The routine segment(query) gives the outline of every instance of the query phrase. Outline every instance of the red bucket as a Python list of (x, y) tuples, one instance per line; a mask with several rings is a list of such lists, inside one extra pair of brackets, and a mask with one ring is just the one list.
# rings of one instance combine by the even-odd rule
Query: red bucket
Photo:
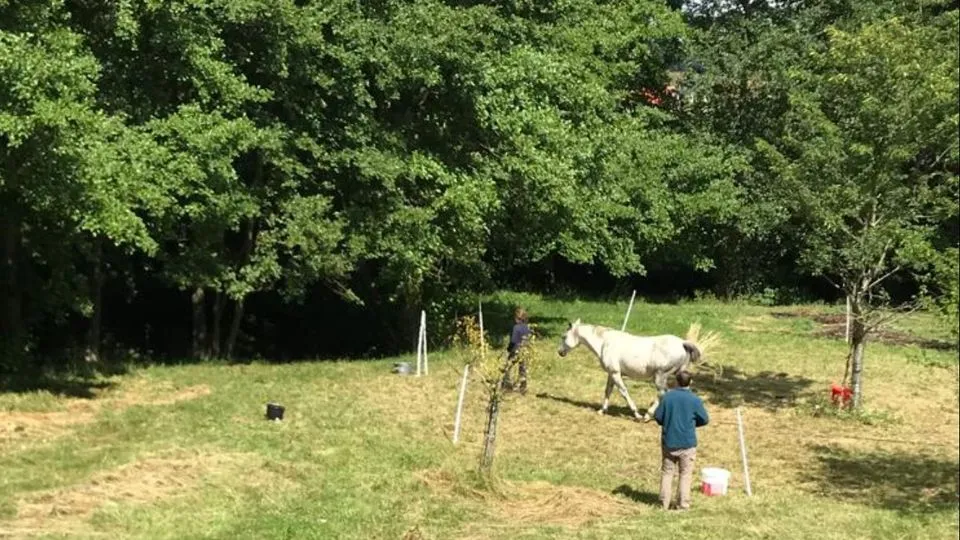
[(831, 401), (839, 407), (843, 407), (848, 406), (850, 401), (852, 398), (852, 389), (835, 383), (831, 385)]

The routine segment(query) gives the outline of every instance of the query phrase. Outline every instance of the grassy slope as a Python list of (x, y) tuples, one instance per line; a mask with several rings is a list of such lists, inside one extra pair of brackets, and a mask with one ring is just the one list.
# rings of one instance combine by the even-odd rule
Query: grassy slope
[[(598, 417), (593, 410), (602, 398), (604, 374), (584, 349), (562, 360), (554, 354), (558, 334), (569, 318), (619, 327), (626, 305), (548, 300), (529, 295), (501, 294), (485, 302), (486, 328), (505, 335), (512, 304), (525, 304), (544, 335), (528, 396), (511, 398), (504, 413), (496, 467), (502, 482), (497, 496), (476, 489), (471, 473), (477, 462), (485, 412), (479, 385), (469, 386), (461, 445), (452, 447), (450, 437), (462, 357), (453, 352), (431, 354), (429, 378), (404, 378), (389, 373), (394, 359), (380, 361), (154, 367), (116, 378), (93, 399), (54, 397), (47, 393), (1, 395), (0, 433), (0, 536), (37, 533), (162, 538), (399, 538), (405, 534), (430, 538), (594, 538), (662, 536), (707, 537), (882, 537), (955, 538), (959, 418), (955, 390), (956, 351), (873, 344), (867, 348), (866, 385), (871, 426), (815, 412), (829, 384), (841, 375), (844, 347), (840, 341), (812, 336), (821, 327), (810, 319), (821, 308), (807, 307), (803, 317), (785, 316), (782, 309), (727, 304), (635, 305), (629, 330), (635, 333), (683, 333), (693, 319), (723, 334), (724, 344), (710, 360), (723, 371), (702, 368), (694, 384), (714, 417), (700, 433), (699, 465), (723, 466), (734, 473), (729, 497), (695, 498), (693, 513), (665, 515), (654, 507), (658, 482), (658, 431), (654, 425), (633, 423), (616, 393), (609, 417)], [(743, 496), (734, 409), (743, 405), (755, 496)], [(283, 423), (262, 421), (263, 403), (278, 399), (289, 409)], [(643, 407), (652, 397), (652, 384), (629, 382), (633, 398)], [(914, 319), (901, 328), (931, 337), (930, 320)]]

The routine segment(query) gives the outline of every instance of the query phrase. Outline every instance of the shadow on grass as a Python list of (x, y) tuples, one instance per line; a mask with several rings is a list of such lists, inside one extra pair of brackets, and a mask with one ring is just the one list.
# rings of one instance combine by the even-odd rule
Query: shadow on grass
[[(729, 408), (741, 405), (757, 406), (770, 410), (794, 406), (797, 398), (801, 392), (810, 387), (815, 381), (804, 377), (795, 376), (784, 373), (763, 372), (753, 375), (746, 374), (736, 368), (725, 366), (716, 378), (708, 372), (695, 373), (692, 389), (695, 393), (708, 395), (711, 404)], [(582, 401), (546, 393), (537, 393), (538, 398), (547, 399), (597, 412), (601, 404), (603, 389), (602, 385), (597, 388), (597, 402)], [(634, 418), (628, 407), (611, 405), (607, 410), (607, 415)], [(653, 385), (647, 380), (630, 379), (628, 385), (632, 387), (634, 383), (641, 384), (649, 384), (649, 390), (653, 392)], [(646, 414), (645, 403), (637, 402), (639, 414)], [(611, 398), (619, 397), (619, 393), (614, 393)], [(671, 388), (675, 381), (670, 380)], [(632, 390), (631, 395), (637, 401)]]
[(625, 484), (622, 484), (613, 490), (612, 494), (626, 497), (637, 503), (650, 505), (659, 508), (661, 504), (658, 493), (637, 490)]
[(818, 494), (857, 503), (904, 512), (936, 512), (956, 509), (958, 502), (958, 462), (902, 452), (859, 452), (828, 446), (818, 445), (813, 447), (819, 466), (810, 472), (807, 479), (813, 482)]
[[(497, 347), (506, 347), (505, 340), (511, 331), (514, 323), (514, 312), (517, 305), (496, 300), (483, 303), (484, 328), (489, 337), (492, 344)], [(553, 316), (547, 316), (532, 311), (529, 315), (529, 322), (536, 330), (538, 337), (557, 337), (565, 330), (569, 321), (563, 317)]]
[(54, 395), (73, 398), (90, 399), (97, 397), (96, 391), (111, 388), (115, 383), (98, 379), (91, 376), (81, 376), (61, 374), (40, 374), (30, 375), (22, 374), (13, 376), (0, 377), (0, 394), (9, 393), (19, 393), (48, 392)]
[(731, 366), (721, 366), (717, 376), (701, 371), (694, 375), (693, 387), (696, 392), (707, 394), (711, 403), (725, 407), (744, 405), (758, 406), (770, 410), (793, 406), (799, 394), (813, 384), (814, 380), (781, 372), (777, 373), (767, 371), (754, 374), (747, 374)]
[[(598, 416), (597, 412), (601, 404), (600, 400), (594, 403), (577, 400), (561, 396), (556, 396), (546, 393), (538, 393), (536, 397), (542, 399), (547, 399), (585, 409)], [(633, 420), (634, 416), (631, 410), (625, 406), (609, 405), (605, 415), (613, 417), (621, 417)], [(643, 415), (647, 410), (638, 404), (638, 411)], [(602, 387), (599, 394), (602, 396)]]

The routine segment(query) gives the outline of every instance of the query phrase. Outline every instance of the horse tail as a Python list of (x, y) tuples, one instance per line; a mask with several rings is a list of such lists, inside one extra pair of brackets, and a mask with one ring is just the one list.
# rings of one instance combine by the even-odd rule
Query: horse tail
[(722, 340), (716, 332), (710, 331), (705, 333), (701, 333), (701, 326), (699, 322), (694, 322), (690, 327), (684, 339), (684, 347), (690, 356), (691, 360), (695, 362), (700, 359), (710, 354), (713, 349), (722, 344)]
[(701, 357), (701, 351), (699, 347), (695, 344), (688, 341), (684, 341), (683, 346), (688, 356), (688, 362), (695, 363), (699, 361)]

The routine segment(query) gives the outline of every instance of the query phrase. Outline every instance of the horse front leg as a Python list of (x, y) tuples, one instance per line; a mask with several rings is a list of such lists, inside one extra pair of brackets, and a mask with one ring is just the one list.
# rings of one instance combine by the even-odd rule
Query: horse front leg
[(598, 414), (602, 415), (605, 414), (609, 404), (609, 399), (612, 392), (614, 386), (614, 382), (611, 375), (608, 374), (605, 389), (604, 397), (601, 408), (598, 410)]
[(642, 418), (637, 409), (636, 405), (630, 396), (620, 373), (615, 374), (611, 374), (611, 378), (621, 394), (627, 402), (635, 417), (638, 419)]

